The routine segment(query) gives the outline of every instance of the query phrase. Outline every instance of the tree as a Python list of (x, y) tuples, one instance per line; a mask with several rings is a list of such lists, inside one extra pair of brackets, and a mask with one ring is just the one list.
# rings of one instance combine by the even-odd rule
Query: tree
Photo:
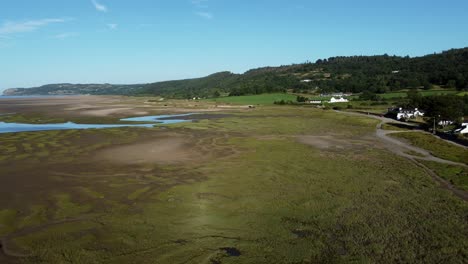
[(360, 100), (371, 101), (379, 101), (380, 97), (376, 94), (372, 92), (368, 91), (364, 91), (359, 97)]
[(421, 106), (423, 102), (423, 96), (415, 89), (413, 89), (407, 92), (407, 96), (409, 103), (408, 103), (410, 107), (421, 107)]
[(425, 116), (430, 118), (432, 121), (434, 117), (438, 120), (448, 120), (456, 122), (460, 122), (465, 113), (466, 108), (465, 106), (466, 102), (465, 98), (453, 95), (445, 95), (443, 96), (435, 96), (423, 97), (422, 103), (422, 107), (425, 111)]
[(423, 87), (424, 90), (429, 90), (433, 88), (433, 86), (429, 81), (425, 81), (427, 82), (424, 82)]
[(297, 96), (296, 99), (297, 102), (302, 103), (309, 101), (308, 100), (308, 98), (306, 97), (301, 96)]
[(454, 80), (449, 80), (447, 83), (447, 88), (453, 88), (451, 89), (456, 88), (456, 81)]
[(459, 90), (464, 90), (462, 89), (467, 88), (467, 82), (465, 77), (461, 75), (460, 75), (458, 76), (457, 77), (456, 84), (456, 88)]
[(416, 88), (420, 86), (420, 81), (416, 78), (412, 78), (408, 80), (408, 86), (412, 88)]

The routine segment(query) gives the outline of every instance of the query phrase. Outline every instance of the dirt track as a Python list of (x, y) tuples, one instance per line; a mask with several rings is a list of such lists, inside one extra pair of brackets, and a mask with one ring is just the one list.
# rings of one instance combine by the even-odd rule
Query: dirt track
[[(395, 133), (403, 133), (406, 131), (398, 131), (384, 130), (379, 127), (376, 131), (376, 136), (381, 139), (388, 142), (387, 148), (393, 152), (399, 155), (410, 159), (415, 158), (421, 160), (432, 161), (446, 164), (459, 166), (468, 167), (468, 165), (462, 163), (454, 162), (436, 157), (432, 155), (429, 151), (416, 147), (412, 145), (406, 144), (394, 138), (387, 136)], [(412, 151), (418, 153), (422, 155), (422, 157), (416, 156), (409, 154), (404, 151), (405, 149), (408, 151)], [(379, 124), (382, 125), (383, 123)]]
[[(390, 123), (394, 123), (406, 125), (415, 126), (410, 124), (383, 117), (350, 112), (345, 112), (337, 111), (337, 112), (350, 115), (373, 118), (381, 121), (376, 127), (376, 136), (384, 145), (390, 151), (400, 156), (407, 158), (416, 165), (422, 168), (436, 181), (444, 188), (452, 192), (452, 193), (466, 201), (468, 201), (468, 192), (466, 191), (457, 189), (454, 185), (442, 178), (436, 173), (420, 162), (418, 160), (432, 161), (445, 164), (460, 166), (468, 168), (468, 164), (454, 162), (433, 156), (429, 151), (410, 145), (389, 136), (387, 135), (394, 133), (400, 133), (405, 131), (382, 130), (383, 124)], [(419, 154), (423, 156), (420, 156), (411, 155), (406, 152), (411, 151)], [(414, 132), (427, 133), (421, 130), (411, 130)]]

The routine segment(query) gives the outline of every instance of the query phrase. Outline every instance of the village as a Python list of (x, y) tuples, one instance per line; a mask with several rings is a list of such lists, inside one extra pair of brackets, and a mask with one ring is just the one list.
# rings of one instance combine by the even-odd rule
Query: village
[[(423, 122), (423, 118), (425, 117), (425, 111), (416, 107), (411, 108), (407, 107), (397, 106), (399, 107), (391, 107), (387, 109), (387, 112), (381, 115), (401, 122), (408, 122), (416, 120)], [(444, 129), (444, 133), (455, 135), (468, 134), (468, 123), (464, 119), (462, 122), (458, 122), (455, 120), (451, 120), (445, 119), (438, 117), (440, 118), (432, 118), (433, 125), (431, 130), (435, 135), (436, 131), (436, 126)], [(320, 94), (320, 97), (325, 99), (315, 99), (306, 101), (309, 104), (316, 105), (321, 108), (326, 104), (332, 104), (349, 103), (350, 101), (349, 97), (354, 95), (350, 93), (333, 93), (331, 94)], [(339, 109), (339, 107), (332, 107), (335, 109)]]
[[(407, 108), (398, 107), (394, 108), (389, 108), (387, 114), (384, 116), (392, 118), (398, 121), (408, 122), (415, 119), (419, 118), (423, 118), (425, 114), (423, 110), (416, 108)], [(435, 124), (440, 127), (444, 128), (448, 126), (457, 125), (451, 130), (446, 131), (446, 133), (453, 134), (468, 134), (468, 122), (461, 122), (458, 126), (455, 121), (442, 119), (437, 121), (434, 118), (433, 123), (434, 121), (433, 133), (435, 133)]]

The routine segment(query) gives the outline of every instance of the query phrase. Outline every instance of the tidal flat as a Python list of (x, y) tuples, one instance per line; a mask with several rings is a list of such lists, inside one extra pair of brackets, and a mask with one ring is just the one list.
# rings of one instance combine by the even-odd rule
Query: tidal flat
[(0, 134), (0, 230), (2, 263), (314, 263), (464, 263), (468, 257), (468, 203), (434, 181), (426, 171), (409, 160), (391, 153), (374, 135), (378, 120), (307, 107), (275, 106), (257, 106), (254, 110), (241, 106), (219, 107), (212, 102), (171, 101), (154, 103), (145, 98), (107, 97), (55, 98), (37, 102), (19, 99), (0, 103), (0, 112), (14, 114), (0, 117), (0, 121), (33, 121), (56, 120), (79, 122), (110, 123), (120, 118), (148, 115), (209, 112), (196, 121), (151, 128), (129, 127), (91, 130), (44, 131)]

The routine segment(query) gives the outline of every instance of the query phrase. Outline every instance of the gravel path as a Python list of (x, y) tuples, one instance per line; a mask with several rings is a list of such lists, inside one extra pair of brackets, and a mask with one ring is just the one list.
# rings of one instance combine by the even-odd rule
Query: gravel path
[[(468, 165), (439, 158), (434, 156), (428, 151), (403, 142), (395, 138), (388, 136), (388, 135), (396, 133), (405, 133), (405, 131), (398, 131), (384, 130), (378, 127), (376, 131), (376, 136), (383, 141), (387, 142), (386, 146), (389, 150), (401, 156), (412, 159), (417, 159), (421, 160), (432, 161), (445, 164), (460, 166), (468, 168)], [(409, 151), (411, 151), (419, 154), (423, 156), (417, 156), (406, 153)], [(410, 132), (415, 132), (414, 130)], [(383, 123), (378, 124), (382, 125)]]
[[(389, 136), (389, 134), (396, 133), (403, 133), (406, 131), (383, 130), (382, 126), (387, 123), (404, 124), (402, 125), (417, 127), (417, 125), (398, 121), (389, 118), (371, 115), (349, 112), (336, 111), (336, 112), (356, 116), (373, 118), (381, 121), (376, 127), (376, 136), (385, 146), (390, 151), (398, 155), (406, 158), (416, 165), (422, 168), (436, 181), (444, 188), (452, 192), (452, 193), (466, 201), (468, 201), (468, 192), (457, 188), (449, 182), (442, 178), (436, 173), (420, 162), (418, 160), (432, 161), (444, 164), (460, 166), (468, 168), (467, 164), (455, 162), (439, 158), (434, 156), (428, 151), (403, 142), (395, 138)], [(422, 130), (411, 130), (410, 132), (428, 133)], [(409, 154), (408, 152), (418, 153), (418, 156)], [(467, 147), (453, 143), (458, 146), (466, 148)]]

